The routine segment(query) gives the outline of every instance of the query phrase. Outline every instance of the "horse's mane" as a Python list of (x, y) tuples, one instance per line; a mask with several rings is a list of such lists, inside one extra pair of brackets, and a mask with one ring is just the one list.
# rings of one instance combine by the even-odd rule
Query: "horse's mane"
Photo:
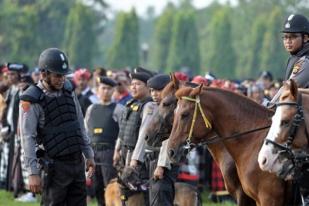
[(171, 80), (164, 88), (161, 93), (161, 98), (163, 98), (167, 96), (173, 91), (175, 90), (175, 86), (173, 82)]
[(179, 87), (184, 86), (193, 87), (198, 85), (195, 84), (190, 82), (178, 80), (178, 82), (176, 84), (178, 84), (176, 87), (175, 83), (172, 81), (170, 81), (164, 88), (161, 93), (161, 98), (163, 98), (167, 96), (172, 92), (174, 93)]
[[(252, 113), (255, 115), (260, 115), (264, 114), (268, 116), (273, 113), (273, 111), (259, 104), (247, 97), (228, 90), (219, 88), (207, 87), (203, 87), (201, 93), (202, 94), (206, 92), (213, 92), (221, 95), (228, 99), (227, 101), (230, 103), (234, 102), (234, 103), (244, 111)], [(198, 88), (193, 88), (185, 87), (178, 90), (177, 91), (175, 95), (179, 99), (184, 96), (188, 96), (193, 97), (198, 94)]]
[(194, 88), (188, 87), (185, 87), (178, 89), (175, 94), (176, 98), (179, 99), (184, 96), (193, 96), (191, 95), (190, 95), (193, 89)]

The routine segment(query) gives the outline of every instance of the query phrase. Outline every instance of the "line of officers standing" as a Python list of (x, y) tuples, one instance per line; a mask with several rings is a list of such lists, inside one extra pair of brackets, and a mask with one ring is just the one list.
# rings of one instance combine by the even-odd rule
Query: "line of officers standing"
[[(26, 169), (29, 173), (29, 188), (33, 193), (42, 192), (42, 204), (51, 206), (62, 205), (71, 206), (86, 205), (86, 181), (85, 170), (88, 177), (95, 176), (96, 194), (98, 205), (105, 205), (103, 197), (104, 189), (111, 179), (118, 175), (113, 165), (129, 166), (144, 172), (146, 178), (151, 178), (149, 190), (145, 192), (146, 205), (173, 205), (174, 195), (174, 185), (178, 167), (169, 163), (166, 152), (166, 141), (162, 144), (161, 148), (147, 147), (145, 140), (145, 132), (151, 118), (158, 110), (158, 105), (160, 101), (160, 93), (164, 87), (170, 80), (168, 75), (161, 74), (155, 75), (151, 72), (142, 68), (137, 68), (130, 74), (131, 80), (130, 90), (132, 98), (125, 106), (112, 102), (112, 94), (117, 83), (113, 79), (106, 77), (99, 77), (97, 92), (100, 102), (92, 105), (87, 109), (84, 120), (77, 96), (74, 91), (74, 85), (64, 76), (70, 73), (68, 58), (61, 50), (54, 48), (48, 48), (41, 53), (38, 64), (41, 72), (41, 79), (38, 84), (29, 86), (20, 97), (19, 125)], [(150, 165), (146, 169), (145, 165)]]

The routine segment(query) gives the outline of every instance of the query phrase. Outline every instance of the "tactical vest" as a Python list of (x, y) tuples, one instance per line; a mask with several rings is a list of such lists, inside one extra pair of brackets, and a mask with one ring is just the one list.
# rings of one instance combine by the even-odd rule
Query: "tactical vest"
[(50, 158), (54, 158), (66, 156), (71, 155), (78, 152), (81, 152), (81, 147), (84, 143), (82, 136), (81, 129), (76, 112), (76, 108), (74, 100), (72, 96), (73, 87), (69, 85), (70, 83), (66, 81), (65, 85), (63, 89), (63, 94), (58, 97), (52, 97), (45, 95), (43, 91), (39, 87), (35, 86), (31, 86), (25, 91), (23, 93), (20, 98), (22, 100), (40, 104), (44, 112), (45, 119), (43, 128), (39, 128), (37, 140), (39, 144), (42, 143), (46, 151)]
[(147, 98), (143, 101), (133, 100), (129, 101), (126, 105), (125, 111), (123, 113), (121, 120), (119, 135), (118, 137), (120, 138), (121, 142), (122, 145), (128, 147), (132, 149), (134, 149), (137, 142), (141, 120), (141, 114), (143, 110), (143, 106), (148, 102), (151, 101), (151, 98)]
[(91, 109), (91, 117), (89, 120), (88, 126), (89, 132), (92, 138), (92, 142), (93, 144), (104, 143), (112, 147), (112, 149), (115, 145), (116, 140), (118, 135), (119, 129), (118, 123), (113, 119), (113, 113), (115, 109), (117, 103), (113, 103), (109, 105), (94, 104)]

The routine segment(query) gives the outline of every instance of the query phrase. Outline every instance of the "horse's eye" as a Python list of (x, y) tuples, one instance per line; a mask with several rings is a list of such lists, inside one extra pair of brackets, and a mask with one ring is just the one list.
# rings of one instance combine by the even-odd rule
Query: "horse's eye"
[(191, 113), (187, 112), (185, 112), (181, 114), (181, 118), (184, 119), (186, 119), (189, 115)]
[(170, 103), (168, 102), (163, 102), (163, 106), (166, 107), (170, 106)]
[(283, 127), (285, 127), (289, 125), (290, 121), (288, 120), (281, 120), (280, 126)]

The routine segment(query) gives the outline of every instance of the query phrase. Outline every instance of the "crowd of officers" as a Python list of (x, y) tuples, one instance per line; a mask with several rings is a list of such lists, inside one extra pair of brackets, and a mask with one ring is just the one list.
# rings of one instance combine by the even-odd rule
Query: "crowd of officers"
[[(169, 75), (151, 71), (141, 67), (130, 70), (106, 70), (100, 67), (91, 73), (89, 69), (81, 68), (71, 71), (66, 54), (57, 48), (50, 48), (43, 51), (39, 56), (38, 67), (30, 73), (26, 65), (22, 64), (9, 63), (1, 66), (0, 79), (0, 116), (1, 130), (0, 171), (0, 186), (5, 189), (14, 191), (15, 198), (26, 188), (31, 191), (31, 198), (35, 193), (42, 192), (42, 205), (87, 205), (87, 196), (95, 196), (99, 205), (104, 205), (104, 189), (113, 177), (121, 179), (122, 171), (130, 168), (137, 172), (140, 179), (144, 181), (138, 185), (128, 185), (124, 183), (123, 195), (128, 197), (132, 191), (143, 192), (146, 205), (173, 205), (175, 192), (174, 183), (178, 179), (197, 186), (204, 172), (209, 170), (204, 166), (200, 166), (203, 159), (198, 156), (205, 157), (205, 151), (193, 151), (193, 158), (188, 157), (184, 162), (176, 165), (170, 163), (166, 152), (167, 141), (163, 142), (161, 147), (154, 147), (146, 143), (146, 130), (153, 115), (158, 112), (158, 106), (161, 100), (161, 91), (170, 81)], [(292, 55), (289, 60), (285, 79), (294, 78), (301, 88), (306, 87), (309, 77), (308, 58), (309, 46), (308, 42), (309, 26), (308, 20), (303, 15), (290, 15), (284, 24), (283, 39), (286, 50)], [(246, 95), (258, 103), (266, 106), (280, 94), (281, 80), (274, 80), (270, 72), (264, 71), (256, 79), (241, 81), (219, 80), (213, 75), (208, 73), (204, 76), (189, 77), (184, 72), (175, 72), (176, 78), (185, 81), (233, 90), (239, 94)], [(292, 44), (300, 37), (299, 45)], [(222, 184), (218, 190), (224, 190), (224, 184)], [(214, 168), (207, 162), (207, 168)]]

